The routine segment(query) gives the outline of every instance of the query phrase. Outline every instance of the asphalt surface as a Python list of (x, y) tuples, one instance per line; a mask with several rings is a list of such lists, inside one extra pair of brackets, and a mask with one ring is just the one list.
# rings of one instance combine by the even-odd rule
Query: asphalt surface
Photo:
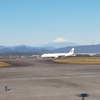
[[(0, 100), (100, 100), (100, 65), (78, 65), (64, 64), (52, 63), (52, 61), (47, 61), (43, 59), (22, 59), (24, 60), (18, 59), (19, 60), (14, 59), (16, 60), (1, 60), (4, 61), (8, 62), (12, 65), (10, 67), (0, 68)], [(8, 91), (5, 91), (4, 86), (6, 83), (8, 87)]]

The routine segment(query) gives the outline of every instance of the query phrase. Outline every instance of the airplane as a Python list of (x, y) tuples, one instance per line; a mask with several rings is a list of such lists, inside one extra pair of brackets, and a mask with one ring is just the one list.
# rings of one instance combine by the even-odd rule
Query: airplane
[(69, 51), (71, 52), (65, 53), (46, 53), (41, 55), (42, 58), (57, 58), (64, 57), (73, 56), (74, 54), (74, 48), (73, 48)]

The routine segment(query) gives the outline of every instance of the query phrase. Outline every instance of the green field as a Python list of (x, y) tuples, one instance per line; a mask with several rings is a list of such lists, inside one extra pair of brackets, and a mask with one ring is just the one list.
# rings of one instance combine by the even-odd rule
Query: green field
[(52, 60), (55, 62), (61, 63), (74, 64), (100, 64), (100, 57), (75, 57), (71, 58), (58, 59)]
[(10, 64), (4, 62), (0, 62), (0, 67), (10, 66)]

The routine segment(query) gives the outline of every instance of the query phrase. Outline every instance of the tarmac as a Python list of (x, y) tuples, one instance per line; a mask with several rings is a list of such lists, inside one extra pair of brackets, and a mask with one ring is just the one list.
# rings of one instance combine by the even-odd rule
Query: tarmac
[[(53, 63), (52, 61), (44, 59), (16, 59), (12, 60), (4, 60), (7, 62), (11, 63), (11, 66), (7, 67), (4, 67), (0, 68), (0, 100), (100, 100), (100, 65), (83, 65), (65, 64)], [(8, 92), (7, 90), (6, 92), (4, 87), (6, 83), (8, 87)]]

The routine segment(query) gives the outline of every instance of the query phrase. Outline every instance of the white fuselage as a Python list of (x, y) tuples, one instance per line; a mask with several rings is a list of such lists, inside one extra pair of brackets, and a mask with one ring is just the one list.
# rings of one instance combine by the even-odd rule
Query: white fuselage
[(48, 58), (48, 57), (51, 58), (56, 58), (63, 57), (72, 56), (74, 53), (74, 48), (72, 48), (69, 53), (48, 53), (41, 55), (41, 57)]
[(49, 54), (44, 54), (40, 56), (46, 58), (48, 57), (55, 58), (63, 57), (70, 56), (73, 54), (67, 53), (47, 53)]

